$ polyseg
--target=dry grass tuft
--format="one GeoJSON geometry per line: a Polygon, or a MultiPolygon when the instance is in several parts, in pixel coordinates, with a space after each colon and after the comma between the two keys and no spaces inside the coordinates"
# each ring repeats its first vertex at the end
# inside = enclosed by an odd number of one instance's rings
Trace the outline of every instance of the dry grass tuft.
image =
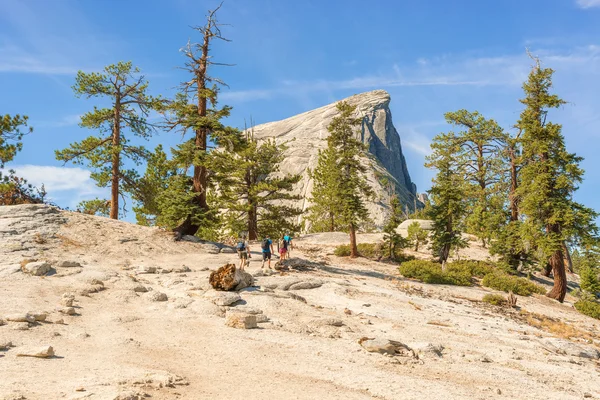
{"type": "Polygon", "coordinates": [[[529,312],[522,309],[515,317],[531,326],[550,333],[562,338],[571,339],[575,338],[592,341],[600,339],[595,333],[581,330],[556,318],[549,317],[545,315],[529,312]]]}
{"type": "Polygon", "coordinates": [[[63,235],[56,235],[57,238],[61,240],[61,245],[62,245],[66,247],[83,247],[83,244],[77,241],[67,237],[63,235]]]}

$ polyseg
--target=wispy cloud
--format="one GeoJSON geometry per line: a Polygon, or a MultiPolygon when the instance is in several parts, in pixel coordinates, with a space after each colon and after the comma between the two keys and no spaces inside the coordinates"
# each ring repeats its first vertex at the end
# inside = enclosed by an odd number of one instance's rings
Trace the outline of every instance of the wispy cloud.
{"type": "Polygon", "coordinates": [[[600,7],[600,0],[576,0],[576,3],[578,7],[585,9],[596,7],[600,7]]]}
{"type": "Polygon", "coordinates": [[[25,164],[23,165],[11,165],[10,168],[16,171],[16,175],[25,178],[30,183],[39,188],[43,184],[51,200],[72,208],[76,206],[81,200],[94,198],[100,196],[106,195],[106,189],[97,187],[95,183],[90,176],[90,171],[76,167],[62,167],[25,164]]]}
{"type": "Polygon", "coordinates": [[[81,114],[73,114],[71,115],[67,115],[56,121],[40,121],[33,124],[35,126],[39,128],[41,127],[48,128],[53,128],[73,126],[78,125],[81,120],[81,114]]]}
{"type": "MultiPolygon", "coordinates": [[[[484,57],[468,56],[463,54],[449,55],[427,59],[421,57],[410,64],[402,65],[394,64],[387,73],[361,76],[342,80],[324,80],[306,81],[284,80],[275,88],[262,88],[234,91],[223,91],[220,99],[231,102],[242,102],[287,97],[305,96],[309,93],[330,93],[339,90],[364,90],[399,87],[436,86],[520,86],[526,78],[532,63],[523,49],[522,53],[492,57],[484,57]]],[[[562,51],[539,49],[533,52],[545,62],[557,68],[582,69],[592,70],[597,68],[600,63],[600,46],[596,45],[576,47],[562,51]]]]}

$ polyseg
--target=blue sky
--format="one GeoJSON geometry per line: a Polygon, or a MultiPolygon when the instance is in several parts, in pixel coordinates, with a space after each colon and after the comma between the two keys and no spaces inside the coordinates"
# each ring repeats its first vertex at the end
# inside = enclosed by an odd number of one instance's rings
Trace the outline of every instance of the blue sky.
{"type": "MultiPolygon", "coordinates": [[[[532,65],[525,52],[526,48],[541,58],[544,66],[555,68],[555,91],[569,103],[551,114],[552,121],[562,123],[568,149],[586,158],[583,165],[587,173],[576,199],[598,210],[600,132],[600,0],[514,0],[492,1],[462,0],[407,0],[367,2],[354,0],[300,1],[256,0],[226,0],[218,18],[227,25],[222,32],[233,42],[213,45],[214,60],[236,65],[216,68],[211,72],[229,84],[219,99],[234,108],[228,123],[239,128],[252,119],[256,124],[282,119],[363,91],[386,89],[392,96],[391,108],[412,177],[421,192],[428,189],[433,172],[422,167],[432,137],[447,128],[442,114],[462,108],[477,110],[509,130],[520,114],[521,85],[532,65]]],[[[94,133],[77,126],[79,116],[94,107],[94,100],[77,99],[71,90],[77,70],[94,71],[121,60],[130,60],[144,71],[154,94],[171,95],[175,86],[187,77],[178,68],[185,61],[179,50],[189,40],[200,39],[190,27],[203,24],[206,10],[216,7],[217,1],[189,0],[103,1],[49,0],[0,0],[0,114],[27,114],[35,131],[24,140],[24,149],[10,166],[36,184],[45,183],[51,198],[61,206],[73,207],[82,199],[106,196],[107,190],[96,188],[87,170],[56,162],[53,152],[94,133]]],[[[158,143],[174,146],[180,138],[174,133],[161,133],[146,144],[151,148],[158,143]]]]}

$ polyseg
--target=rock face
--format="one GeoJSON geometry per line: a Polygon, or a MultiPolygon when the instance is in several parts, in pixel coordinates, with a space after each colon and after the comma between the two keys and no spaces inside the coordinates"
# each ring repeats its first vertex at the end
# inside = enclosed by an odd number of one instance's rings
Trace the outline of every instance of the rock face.
{"type": "MultiPolygon", "coordinates": [[[[412,209],[416,201],[421,204],[417,199],[416,186],[411,180],[402,150],[400,137],[392,122],[392,116],[389,108],[390,96],[385,90],[377,90],[352,96],[343,100],[357,107],[357,117],[362,118],[362,123],[355,135],[368,147],[368,157],[363,161],[368,167],[368,180],[375,193],[374,201],[369,201],[367,207],[376,226],[382,228],[387,214],[387,198],[392,190],[399,195],[403,203],[412,209]]],[[[302,178],[295,188],[295,192],[304,198],[296,205],[305,210],[310,205],[308,201],[314,184],[308,175],[308,169],[314,169],[317,163],[319,150],[325,148],[328,135],[327,126],[337,114],[336,103],[332,104],[280,121],[263,124],[253,128],[255,137],[260,140],[273,139],[278,143],[286,143],[285,157],[280,166],[281,173],[300,174],[302,178]]]]}
{"type": "Polygon", "coordinates": [[[401,236],[406,238],[408,235],[408,227],[412,224],[416,222],[420,225],[421,228],[427,231],[432,231],[434,228],[434,222],[430,220],[413,219],[409,219],[404,221],[400,224],[396,230],[396,233],[400,234],[401,236]]]}

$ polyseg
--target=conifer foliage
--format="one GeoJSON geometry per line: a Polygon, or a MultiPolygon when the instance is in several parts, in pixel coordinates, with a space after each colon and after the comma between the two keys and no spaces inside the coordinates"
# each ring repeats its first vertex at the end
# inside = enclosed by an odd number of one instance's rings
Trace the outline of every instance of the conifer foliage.
{"type": "Polygon", "coordinates": [[[126,136],[127,131],[135,136],[145,139],[150,137],[154,129],[152,125],[148,123],[147,118],[151,110],[160,109],[163,101],[148,94],[148,83],[138,68],[134,67],[131,62],[120,62],[106,67],[102,73],[95,73],[78,72],[73,90],[78,97],[95,98],[102,98],[110,102],[110,107],[104,108],[94,107],[93,111],[85,113],[81,118],[80,126],[98,131],[96,135],[90,136],[79,142],[73,143],[68,148],[55,151],[57,160],[88,166],[93,170],[91,176],[100,187],[111,187],[110,211],[109,216],[113,219],[119,219],[119,198],[135,190],[138,174],[133,166],[141,164],[148,156],[147,150],[142,146],[131,144],[131,139],[126,136]]]}
{"type": "Polygon", "coordinates": [[[574,201],[573,194],[582,180],[583,172],[579,165],[583,159],[567,151],[561,125],[548,121],[548,110],[559,107],[566,102],[551,92],[553,69],[541,67],[538,59],[536,63],[523,86],[525,96],[521,101],[525,106],[517,125],[522,131],[521,141],[523,157],[526,161],[520,172],[520,184],[517,192],[520,200],[520,209],[525,217],[523,233],[524,239],[530,241],[542,255],[542,261],[548,260],[554,274],[554,286],[547,296],[562,302],[566,294],[567,284],[563,248],[564,242],[574,235],[583,238],[592,236],[596,233],[593,220],[597,215],[594,211],[574,201]]]}
{"type": "Polygon", "coordinates": [[[301,179],[300,175],[280,174],[279,165],[282,160],[285,147],[270,139],[259,142],[255,139],[252,131],[247,129],[242,140],[235,148],[234,152],[216,151],[211,154],[212,163],[215,173],[214,177],[218,187],[218,202],[221,209],[225,230],[234,235],[247,231],[249,240],[255,240],[267,234],[275,238],[284,233],[298,231],[299,227],[293,221],[303,211],[291,205],[301,197],[290,193],[293,187],[301,179]]]}
{"type": "Polygon", "coordinates": [[[318,166],[313,175],[315,182],[313,195],[311,201],[311,220],[326,219],[331,225],[335,225],[339,220],[339,225],[345,226],[350,235],[350,257],[357,257],[356,231],[360,223],[368,221],[368,213],[364,202],[367,197],[371,197],[373,193],[365,178],[366,169],[361,163],[361,157],[365,151],[364,144],[355,138],[354,129],[361,124],[361,119],[354,117],[357,108],[345,102],[338,102],[337,107],[338,115],[333,119],[327,128],[329,132],[327,149],[321,152],[318,166]]]}

